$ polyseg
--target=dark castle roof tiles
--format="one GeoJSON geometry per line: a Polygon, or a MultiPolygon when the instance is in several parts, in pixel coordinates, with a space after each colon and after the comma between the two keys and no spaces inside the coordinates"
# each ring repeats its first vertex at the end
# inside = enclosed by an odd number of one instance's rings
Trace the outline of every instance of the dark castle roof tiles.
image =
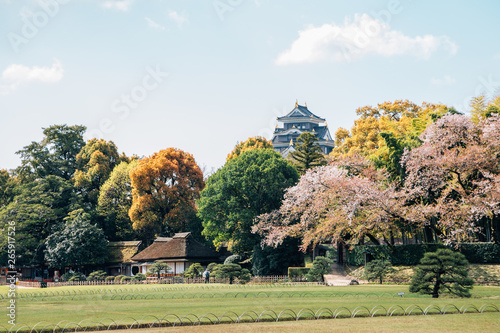
{"type": "Polygon", "coordinates": [[[324,121],[326,119],[317,116],[310,111],[308,110],[307,106],[305,106],[297,105],[295,108],[286,115],[281,117],[276,118],[280,120],[287,118],[302,118],[302,119],[306,118],[310,118],[324,121]]]}

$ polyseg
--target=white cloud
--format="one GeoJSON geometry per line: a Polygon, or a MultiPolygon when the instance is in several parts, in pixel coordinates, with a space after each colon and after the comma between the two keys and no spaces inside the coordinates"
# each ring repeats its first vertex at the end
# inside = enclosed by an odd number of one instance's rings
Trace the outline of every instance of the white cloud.
{"type": "Polygon", "coordinates": [[[104,8],[120,10],[121,11],[128,11],[134,1],[135,0],[106,0],[101,4],[104,8]]]}
{"type": "Polygon", "coordinates": [[[300,63],[309,63],[326,60],[331,60],[342,62],[358,59],[370,54],[376,54],[388,57],[396,55],[409,54],[422,58],[427,59],[439,48],[444,48],[451,54],[455,54],[458,46],[446,36],[437,36],[429,35],[410,37],[396,30],[391,30],[390,26],[365,14],[356,14],[352,22],[346,19],[343,25],[327,24],[318,27],[310,26],[299,32],[299,38],[293,42],[290,48],[279,55],[275,61],[277,65],[286,65],[300,63]]]}
{"type": "Polygon", "coordinates": [[[175,11],[170,11],[168,15],[170,19],[177,23],[177,25],[180,27],[178,28],[182,27],[183,24],[188,22],[188,18],[180,14],[175,11]]]}
{"type": "Polygon", "coordinates": [[[19,64],[13,64],[7,67],[2,73],[0,80],[0,95],[7,95],[15,91],[21,86],[32,82],[51,83],[55,83],[59,81],[63,78],[64,71],[62,65],[59,60],[55,59],[53,65],[50,67],[40,67],[36,66],[30,67],[19,64]]]}
{"type": "Polygon", "coordinates": [[[156,29],[163,30],[165,30],[165,27],[157,23],[148,17],[145,17],[145,19],[147,22],[149,27],[156,29]]]}
{"type": "Polygon", "coordinates": [[[455,79],[448,75],[446,75],[442,78],[431,78],[430,82],[431,82],[432,85],[439,86],[453,85],[456,81],[455,79]]]}

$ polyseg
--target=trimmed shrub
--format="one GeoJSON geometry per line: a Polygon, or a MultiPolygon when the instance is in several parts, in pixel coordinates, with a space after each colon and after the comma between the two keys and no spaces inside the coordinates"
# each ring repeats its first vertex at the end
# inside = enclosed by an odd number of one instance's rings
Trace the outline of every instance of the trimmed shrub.
{"type": "Polygon", "coordinates": [[[146,279],[146,276],[145,275],[141,273],[138,273],[132,277],[132,280],[135,281],[142,281],[146,279]]]}
{"type": "Polygon", "coordinates": [[[378,280],[381,285],[386,277],[389,273],[393,273],[396,271],[392,268],[390,260],[379,259],[371,261],[366,265],[365,272],[365,276],[368,281],[374,280],[378,280]]]}
{"type": "Polygon", "coordinates": [[[189,278],[199,278],[201,277],[204,270],[200,263],[193,263],[193,264],[189,266],[189,267],[184,273],[184,277],[189,278]]]}
{"type": "Polygon", "coordinates": [[[66,281],[71,282],[85,281],[85,279],[82,273],[78,272],[74,272],[76,273],[71,274],[70,278],[66,281]]]}
{"type": "Polygon", "coordinates": [[[121,278],[121,282],[127,282],[132,280],[132,277],[128,276],[124,276],[121,278]]]}
{"type": "Polygon", "coordinates": [[[115,276],[115,282],[121,282],[121,281],[124,276],[125,275],[117,275],[119,276],[115,276]]]}
{"type": "Polygon", "coordinates": [[[105,281],[114,281],[115,280],[115,276],[107,276],[105,279],[105,281]]]}
{"type": "Polygon", "coordinates": [[[319,281],[323,281],[323,275],[328,273],[330,271],[330,267],[329,265],[334,262],[333,261],[325,257],[319,256],[315,258],[315,259],[312,266],[309,271],[306,275],[306,279],[310,282],[319,281]]]}
{"type": "Polygon", "coordinates": [[[87,276],[87,281],[100,281],[105,280],[105,279],[107,275],[103,270],[97,270],[99,271],[95,271],[89,274],[88,278],[87,276]]]}

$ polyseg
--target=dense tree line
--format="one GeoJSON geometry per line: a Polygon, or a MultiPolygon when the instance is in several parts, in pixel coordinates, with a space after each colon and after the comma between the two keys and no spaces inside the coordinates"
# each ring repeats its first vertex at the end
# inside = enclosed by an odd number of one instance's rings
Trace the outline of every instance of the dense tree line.
{"type": "MultiPolygon", "coordinates": [[[[7,230],[8,223],[14,221],[16,229],[16,266],[43,266],[48,264],[54,267],[96,265],[104,263],[107,258],[106,245],[108,241],[134,240],[141,239],[145,245],[151,243],[155,236],[171,235],[176,232],[189,230],[201,240],[201,221],[196,217],[195,200],[204,186],[202,173],[191,155],[173,148],[166,149],[146,158],[140,159],[119,154],[114,142],[100,139],[83,140],[84,126],[55,125],[42,130],[45,137],[39,142],[33,142],[17,152],[21,159],[21,165],[12,171],[0,170],[0,229],[7,230]]],[[[5,260],[7,253],[7,234],[3,232],[0,239],[2,245],[0,254],[5,260]]]]}
{"type": "MultiPolygon", "coordinates": [[[[21,162],[19,167],[11,171],[0,170],[0,229],[6,230],[9,222],[16,221],[17,265],[51,265],[55,267],[78,265],[98,265],[106,260],[107,241],[140,240],[147,246],[158,236],[169,236],[176,232],[189,231],[199,240],[216,248],[225,247],[241,256],[242,266],[251,263],[253,273],[259,275],[286,273],[286,267],[299,265],[303,259],[298,247],[305,251],[318,242],[330,241],[348,244],[383,243],[392,246],[397,239],[425,242],[500,241],[500,97],[489,101],[480,96],[471,102],[472,116],[464,116],[448,106],[425,103],[419,105],[403,100],[362,107],[356,111],[359,117],[350,131],[340,128],[335,135],[336,147],[328,157],[321,155],[314,135],[305,132],[297,141],[296,150],[286,159],[272,149],[272,143],[258,136],[237,144],[222,167],[204,180],[203,174],[192,155],[175,148],[167,148],[145,158],[124,156],[113,142],[100,139],[83,140],[84,126],[53,125],[43,130],[43,140],[29,144],[18,152],[21,162]]],[[[2,232],[0,256],[5,259],[7,254],[7,234],[2,232]]]]}

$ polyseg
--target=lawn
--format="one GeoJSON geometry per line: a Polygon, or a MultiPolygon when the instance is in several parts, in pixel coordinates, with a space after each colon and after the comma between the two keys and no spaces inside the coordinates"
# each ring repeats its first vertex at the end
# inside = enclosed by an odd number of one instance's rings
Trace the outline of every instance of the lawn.
{"type": "MultiPolygon", "coordinates": [[[[436,307],[442,308],[452,304],[459,309],[463,306],[473,305],[478,308],[486,304],[492,304],[500,309],[500,287],[475,287],[471,299],[447,298],[432,299],[429,296],[410,294],[406,285],[366,285],[339,287],[316,286],[224,285],[135,285],[67,287],[44,289],[19,289],[16,312],[18,327],[22,324],[30,327],[44,321],[38,328],[48,325],[52,327],[63,320],[62,327],[71,322],[77,323],[83,320],[82,327],[100,321],[106,326],[125,318],[121,323],[131,324],[146,316],[143,322],[152,322],[170,313],[180,317],[192,314],[184,319],[183,323],[189,323],[206,314],[212,313],[202,320],[205,324],[227,313],[222,321],[231,322],[247,311],[241,319],[252,321],[265,310],[262,319],[269,320],[274,319],[284,310],[280,319],[292,319],[303,309],[301,318],[310,317],[319,310],[325,308],[336,314],[335,309],[346,308],[339,313],[338,318],[348,316],[358,307],[359,312],[357,316],[367,316],[369,311],[378,305],[379,315],[384,314],[392,307],[396,316],[412,305],[413,313],[419,313],[430,305],[436,306],[430,312],[437,313],[436,307]],[[398,296],[399,291],[406,294],[402,297],[398,296]]],[[[485,320],[485,325],[489,325],[487,318],[500,323],[500,312],[492,313],[443,316],[430,316],[429,318],[463,318],[476,316],[485,320]]],[[[361,323],[372,320],[384,322],[388,329],[404,318],[349,318],[335,323],[346,322],[361,323]]],[[[304,321],[322,331],[329,320],[319,321],[304,321]]],[[[284,331],[289,323],[279,323],[268,327],[272,330],[283,327],[284,331]]],[[[0,288],[0,293],[5,298],[1,301],[7,304],[6,289],[0,288]]],[[[267,324],[256,324],[241,324],[241,328],[267,324]]],[[[165,317],[171,322],[178,320],[174,315],[165,317]]],[[[7,319],[3,319],[2,326],[8,329],[7,319]]],[[[449,307],[448,312],[458,312],[454,307],[449,307]]],[[[322,315],[326,317],[330,312],[324,310],[322,315]]],[[[422,319],[426,323],[431,323],[432,319],[422,319]]],[[[303,325],[301,320],[295,325],[303,325]]],[[[418,320],[412,316],[410,321],[418,320]]]]}

